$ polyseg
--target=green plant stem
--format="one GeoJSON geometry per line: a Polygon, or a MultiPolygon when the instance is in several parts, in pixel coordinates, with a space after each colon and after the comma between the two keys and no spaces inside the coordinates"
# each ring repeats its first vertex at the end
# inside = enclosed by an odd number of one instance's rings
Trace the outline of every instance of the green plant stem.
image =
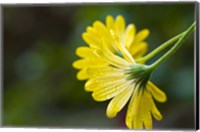
{"type": "Polygon", "coordinates": [[[176,52],[177,49],[181,46],[183,42],[190,33],[194,31],[196,26],[196,22],[194,22],[187,30],[182,33],[180,38],[179,39],[171,49],[157,60],[157,61],[150,65],[149,68],[152,70],[156,69],[159,65],[172,55],[172,54],[176,52]]]}
{"type": "Polygon", "coordinates": [[[184,32],[182,33],[181,33],[172,38],[166,42],[162,44],[157,48],[145,56],[141,58],[136,60],[137,64],[139,62],[143,62],[148,60],[153,57],[158,53],[167,47],[172,44],[176,41],[182,36],[184,32]]]}

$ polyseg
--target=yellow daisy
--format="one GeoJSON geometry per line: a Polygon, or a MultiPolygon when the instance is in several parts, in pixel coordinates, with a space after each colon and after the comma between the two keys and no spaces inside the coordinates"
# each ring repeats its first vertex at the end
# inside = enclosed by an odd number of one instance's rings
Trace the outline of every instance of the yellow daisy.
{"type": "Polygon", "coordinates": [[[84,46],[77,48],[76,53],[78,56],[82,58],[83,59],[78,60],[73,63],[73,67],[74,67],[81,70],[77,73],[77,78],[80,80],[84,80],[88,79],[88,76],[86,70],[87,67],[99,65],[106,65],[107,63],[102,58],[97,56],[94,54],[95,48],[99,48],[101,45],[101,38],[105,38],[108,45],[113,46],[113,47],[116,51],[115,53],[119,55],[120,55],[120,52],[116,52],[119,50],[117,50],[115,45],[113,45],[113,39],[111,36],[111,32],[115,32],[117,35],[121,44],[124,44],[126,48],[131,54],[134,58],[135,59],[137,59],[143,56],[147,51],[148,46],[146,42],[143,40],[149,35],[149,31],[148,29],[144,29],[137,33],[136,34],[136,29],[134,24],[129,24],[125,30],[125,21],[123,17],[122,16],[118,16],[115,22],[112,16],[107,16],[106,21],[106,27],[102,22],[98,21],[94,21],[93,27],[88,26],[86,31],[82,36],[84,40],[89,46],[90,47],[84,46]]]}
{"type": "Polygon", "coordinates": [[[147,128],[152,128],[152,114],[156,120],[160,120],[163,118],[155,105],[152,96],[158,101],[162,102],[166,101],[166,97],[165,93],[158,89],[152,82],[148,81],[151,74],[151,70],[148,66],[141,64],[136,63],[136,59],[140,58],[146,53],[147,49],[147,45],[144,39],[148,36],[149,32],[146,28],[138,33],[137,34],[134,24],[129,24],[125,30],[125,19],[121,16],[117,16],[115,21],[112,16],[107,16],[105,25],[99,21],[94,22],[93,27],[88,27],[86,33],[83,33],[83,38],[90,47],[81,47],[76,50],[76,54],[82,58],[82,59],[75,61],[73,64],[74,67],[80,69],[79,73],[77,74],[77,78],[81,80],[87,80],[85,86],[85,90],[92,92],[92,97],[97,101],[103,101],[111,99],[110,103],[108,105],[106,113],[109,118],[114,118],[117,114],[127,103],[130,99],[126,116],[126,124],[128,128],[132,128],[139,129],[143,128],[143,124],[147,128]]]}

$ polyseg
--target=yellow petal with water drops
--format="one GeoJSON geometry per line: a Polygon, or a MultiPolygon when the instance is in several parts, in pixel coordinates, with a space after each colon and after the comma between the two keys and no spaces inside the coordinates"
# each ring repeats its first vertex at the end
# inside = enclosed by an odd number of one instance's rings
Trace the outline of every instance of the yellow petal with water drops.
{"type": "Polygon", "coordinates": [[[124,40],[122,40],[122,42],[125,46],[128,50],[129,49],[131,44],[132,44],[135,36],[136,30],[135,25],[133,24],[129,24],[126,29],[124,34],[122,38],[124,38],[124,40]]]}
{"type": "Polygon", "coordinates": [[[119,94],[125,90],[127,85],[131,85],[126,83],[128,82],[125,80],[124,81],[124,82],[115,83],[114,85],[108,87],[104,87],[97,89],[99,90],[94,91],[92,95],[95,100],[98,101],[104,101],[110,99],[115,96],[119,94]]]}
{"type": "Polygon", "coordinates": [[[76,60],[75,62],[72,63],[74,64],[72,64],[74,68],[81,69],[86,67],[98,65],[100,66],[103,65],[101,66],[105,65],[105,61],[104,61],[101,59],[95,58],[93,59],[87,58],[83,59],[76,60]]]}
{"type": "Polygon", "coordinates": [[[112,16],[108,15],[106,18],[106,25],[108,29],[113,29],[114,31],[114,18],[112,16]]]}
{"type": "Polygon", "coordinates": [[[139,43],[136,45],[132,47],[131,47],[130,51],[134,59],[137,59],[142,57],[143,55],[144,57],[144,53],[145,55],[148,49],[148,47],[147,43],[143,42],[142,42],[140,43],[139,43]]]}
{"type": "Polygon", "coordinates": [[[141,98],[140,110],[138,114],[138,118],[142,119],[143,122],[145,126],[145,128],[152,128],[152,124],[151,113],[151,101],[153,101],[152,98],[151,94],[146,90],[144,90],[141,98]]]}
{"type": "Polygon", "coordinates": [[[107,109],[106,113],[109,118],[112,118],[116,116],[119,111],[121,111],[121,110],[125,105],[128,101],[131,95],[132,95],[133,89],[130,84],[129,86],[128,83],[126,87],[125,85],[126,89],[125,90],[113,98],[110,102],[107,108],[107,109]]]}
{"type": "Polygon", "coordinates": [[[125,122],[128,128],[132,129],[134,126],[134,117],[136,112],[137,114],[138,108],[138,107],[140,103],[141,96],[138,95],[137,91],[134,91],[131,99],[129,103],[126,115],[126,121],[125,122]]]}
{"type": "Polygon", "coordinates": [[[129,104],[127,113],[126,118],[126,124],[128,128],[132,128],[139,129],[143,128],[143,123],[146,129],[147,128],[152,128],[152,124],[151,113],[150,113],[151,111],[152,97],[150,93],[146,90],[145,89],[141,95],[139,92],[137,92],[135,93],[132,98],[129,104]]]}
{"type": "Polygon", "coordinates": [[[147,88],[152,94],[155,99],[160,102],[165,102],[167,99],[166,94],[162,91],[155,85],[150,81],[148,81],[147,86],[147,88]]]}
{"type": "Polygon", "coordinates": [[[88,75],[86,71],[86,68],[84,68],[78,72],[77,77],[78,80],[84,80],[88,79],[88,75]]]}
{"type": "Polygon", "coordinates": [[[95,66],[87,68],[87,72],[90,78],[94,78],[100,76],[107,75],[107,74],[119,72],[119,73],[123,72],[123,70],[115,68],[115,67],[108,66],[106,63],[105,66],[95,66]]]}
{"type": "Polygon", "coordinates": [[[76,53],[79,57],[86,58],[92,58],[96,57],[96,56],[93,52],[91,48],[85,46],[81,46],[83,47],[80,47],[76,49],[76,53]]]}
{"type": "Polygon", "coordinates": [[[135,41],[136,42],[140,42],[147,38],[149,34],[149,30],[148,29],[144,29],[142,30],[136,34],[134,42],[135,41]]]}
{"type": "MultiPolygon", "coordinates": [[[[96,91],[113,85],[117,83],[117,84],[119,83],[123,83],[125,81],[123,71],[122,73],[119,69],[118,73],[117,70],[115,71],[114,72],[112,68],[112,71],[109,71],[110,67],[107,69],[103,71],[105,71],[104,74],[97,76],[93,77],[93,75],[94,68],[89,68],[87,69],[87,73],[90,79],[86,82],[85,86],[85,90],[88,91],[96,91]],[[107,71],[109,72],[106,72],[107,71]]],[[[100,68],[99,71],[100,73],[100,68]]]]}
{"type": "Polygon", "coordinates": [[[145,112],[151,112],[155,119],[157,120],[161,120],[162,118],[162,116],[157,108],[151,95],[151,93],[150,93],[146,90],[145,90],[142,97],[141,105],[139,106],[143,106],[139,108],[143,111],[139,111],[143,113],[137,114],[139,115],[143,115],[143,117],[141,116],[145,121],[148,113],[145,112]]]}
{"type": "Polygon", "coordinates": [[[115,23],[115,30],[118,36],[119,38],[120,36],[124,31],[125,29],[125,21],[123,17],[124,16],[118,15],[120,16],[117,16],[115,23]]]}
{"type": "Polygon", "coordinates": [[[153,100],[151,103],[151,111],[154,118],[159,121],[160,120],[162,120],[162,116],[158,109],[157,108],[153,100]]]}
{"type": "Polygon", "coordinates": [[[122,78],[118,76],[119,77],[115,76],[111,77],[113,76],[102,76],[104,77],[100,77],[88,80],[85,84],[85,90],[88,91],[96,91],[100,89],[108,87],[117,84],[115,83],[120,83],[124,82],[124,78],[123,80],[122,78]],[[107,79],[108,80],[103,80],[103,79],[107,79]]]}
{"type": "Polygon", "coordinates": [[[146,119],[147,122],[150,111],[150,106],[149,102],[151,98],[151,96],[145,89],[141,95],[137,95],[142,97],[140,99],[140,103],[138,103],[138,104],[137,108],[138,106],[137,112],[136,110],[133,114],[135,115],[133,116],[134,122],[134,128],[138,129],[142,129],[143,128],[143,124],[146,119]]]}

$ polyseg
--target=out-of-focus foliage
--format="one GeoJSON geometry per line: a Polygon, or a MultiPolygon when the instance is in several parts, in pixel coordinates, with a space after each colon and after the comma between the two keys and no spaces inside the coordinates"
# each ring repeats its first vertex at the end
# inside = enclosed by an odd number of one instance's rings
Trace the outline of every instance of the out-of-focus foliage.
{"type": "MultiPolygon", "coordinates": [[[[75,50],[78,46],[85,45],[81,37],[87,26],[91,25],[96,20],[105,21],[105,17],[109,14],[115,16],[120,14],[125,17],[127,24],[134,23],[138,29],[148,28],[151,32],[147,41],[149,44],[149,52],[162,43],[186,29],[194,20],[194,11],[195,7],[194,3],[175,4],[152,4],[126,3],[128,4],[88,5],[90,4],[75,5],[21,6],[7,6],[3,7],[3,75],[3,125],[6,126],[56,127],[75,128],[126,128],[124,124],[125,109],[114,119],[108,119],[105,113],[107,102],[98,103],[93,100],[90,94],[84,91],[84,82],[76,79],[77,70],[72,67],[72,62],[78,58],[75,54],[75,50]]],[[[152,75],[151,80],[166,93],[168,97],[168,101],[163,104],[157,104],[163,116],[162,122],[154,122],[154,129],[194,128],[194,46],[194,35],[190,35],[189,37],[175,54],[158,68],[152,75]]],[[[162,52],[148,62],[151,63],[165,52],[162,52]]]]}

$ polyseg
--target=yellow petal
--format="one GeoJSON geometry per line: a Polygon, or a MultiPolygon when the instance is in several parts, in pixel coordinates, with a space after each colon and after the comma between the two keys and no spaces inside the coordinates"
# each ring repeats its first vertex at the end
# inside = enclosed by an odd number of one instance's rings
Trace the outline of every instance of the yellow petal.
{"type": "Polygon", "coordinates": [[[93,27],[88,26],[90,27],[87,27],[86,32],[85,34],[84,32],[82,36],[83,38],[86,42],[87,43],[91,46],[89,47],[95,48],[99,48],[100,44],[101,44],[101,40],[102,36],[98,34],[98,30],[97,32],[93,27]]]}
{"type": "Polygon", "coordinates": [[[112,16],[108,15],[106,18],[106,24],[107,28],[112,29],[114,29],[114,18],[112,16]]]}
{"type": "Polygon", "coordinates": [[[144,124],[145,128],[150,129],[152,129],[152,120],[151,113],[149,111],[144,120],[144,124]]]}
{"type": "Polygon", "coordinates": [[[106,113],[109,118],[112,118],[116,116],[119,111],[121,111],[121,110],[125,105],[128,101],[131,95],[132,95],[133,87],[132,89],[131,85],[128,85],[124,87],[127,87],[125,90],[113,98],[110,102],[107,108],[107,109],[106,113]]]}
{"type": "Polygon", "coordinates": [[[92,58],[97,56],[93,53],[93,52],[91,48],[85,46],[81,46],[83,47],[80,47],[76,49],[76,53],[79,57],[86,58],[92,58]]]}
{"type": "Polygon", "coordinates": [[[123,17],[124,16],[118,15],[120,16],[117,16],[115,23],[115,30],[118,36],[119,36],[124,32],[125,26],[125,21],[123,17]]]}
{"type": "Polygon", "coordinates": [[[143,42],[139,43],[138,44],[133,46],[134,47],[131,47],[130,51],[134,59],[136,59],[142,57],[147,51],[148,47],[147,43],[143,42]]]}
{"type": "Polygon", "coordinates": [[[109,29],[107,29],[103,23],[99,21],[95,21],[93,25],[93,27],[96,33],[99,33],[97,34],[101,37],[97,38],[101,41],[101,44],[103,40],[104,42],[108,48],[112,51],[115,51],[115,46],[113,45],[113,41],[114,41],[110,33],[109,29]]]}
{"type": "Polygon", "coordinates": [[[108,62],[108,63],[117,67],[126,67],[128,64],[128,62],[122,58],[114,54],[113,53],[108,47],[104,41],[103,42],[101,49],[101,50],[96,49],[95,53],[100,57],[106,59],[104,60],[108,62]]]}
{"type": "Polygon", "coordinates": [[[108,75],[101,77],[95,78],[88,80],[85,84],[85,90],[88,91],[97,91],[97,90],[112,86],[116,84],[117,82],[117,84],[125,82],[123,81],[125,80],[120,77],[122,76],[114,76],[114,73],[113,76],[108,76],[108,75]]]}
{"type": "Polygon", "coordinates": [[[87,72],[90,78],[94,78],[100,76],[106,75],[107,74],[119,72],[124,72],[120,69],[116,68],[106,65],[107,66],[96,66],[87,68],[87,72]]]}
{"type": "Polygon", "coordinates": [[[149,119],[150,119],[149,116],[151,116],[150,113],[150,105],[152,98],[150,94],[151,93],[148,93],[145,89],[142,94],[141,94],[137,96],[141,96],[140,101],[140,103],[136,104],[139,106],[137,106],[138,108],[136,112],[135,110],[133,114],[134,116],[134,128],[141,129],[143,128],[143,122],[149,123],[148,125],[150,125],[151,120],[150,122],[149,119]]]}
{"type": "Polygon", "coordinates": [[[86,30],[87,33],[91,35],[97,39],[100,39],[98,38],[102,36],[99,36],[98,32],[93,28],[94,27],[89,26],[88,26],[86,30]]]}
{"type": "Polygon", "coordinates": [[[142,129],[143,128],[143,124],[142,120],[134,119],[133,126],[135,129],[142,129]]]}
{"type": "Polygon", "coordinates": [[[125,46],[118,42],[115,43],[118,48],[124,57],[128,62],[130,62],[134,64],[135,62],[131,55],[127,50],[125,47],[125,46]]]}
{"type": "MultiPolygon", "coordinates": [[[[94,72],[95,68],[91,68],[91,67],[87,69],[88,77],[89,75],[90,80],[87,81],[85,85],[85,90],[88,91],[95,91],[100,90],[105,88],[116,84],[123,83],[125,81],[123,71],[122,73],[119,69],[119,71],[116,70],[116,71],[112,69],[113,70],[109,69],[112,67],[109,67],[109,68],[105,70],[105,67],[104,68],[103,67],[104,71],[101,72],[105,72],[101,75],[96,76],[95,77],[96,73],[91,73],[94,72]],[[93,74],[95,74],[94,76],[93,78],[93,74]],[[109,72],[106,72],[107,71],[109,72]]],[[[100,73],[100,69],[96,68],[98,73],[99,71],[100,73]]]]}
{"type": "Polygon", "coordinates": [[[93,25],[93,27],[97,34],[98,32],[99,36],[103,37],[105,40],[110,40],[111,38],[110,32],[109,31],[102,22],[98,21],[95,21],[93,25]]]}
{"type": "Polygon", "coordinates": [[[141,96],[138,96],[137,92],[134,92],[132,96],[131,101],[129,103],[126,115],[126,121],[125,122],[128,128],[132,129],[134,126],[134,119],[132,118],[136,118],[134,116],[135,112],[136,114],[138,110],[138,107],[140,103],[141,96]]]}
{"type": "Polygon", "coordinates": [[[95,36],[87,33],[83,33],[82,36],[83,40],[89,45],[92,47],[97,48],[99,48],[99,44],[100,46],[101,44],[100,40],[94,37],[95,36]]]}
{"type": "Polygon", "coordinates": [[[155,105],[154,101],[151,105],[151,107],[152,111],[151,111],[155,119],[159,121],[160,120],[162,120],[162,115],[161,114],[155,105]]]}
{"type": "Polygon", "coordinates": [[[146,90],[145,89],[141,95],[139,92],[140,91],[136,91],[134,95],[133,95],[128,107],[128,109],[126,117],[126,126],[127,124],[128,128],[132,128],[139,129],[143,128],[143,123],[146,128],[151,128],[152,126],[152,122],[151,115],[152,107],[154,103],[151,94],[146,90]]]}
{"type": "Polygon", "coordinates": [[[147,85],[148,91],[149,89],[155,99],[160,102],[165,102],[167,99],[166,94],[162,91],[155,85],[151,82],[149,80],[147,85]]]}
{"type": "Polygon", "coordinates": [[[125,79],[124,82],[115,83],[115,84],[109,87],[102,87],[101,89],[99,88],[98,90],[94,91],[92,95],[95,100],[98,101],[104,101],[109,99],[119,94],[125,90],[127,85],[130,85],[130,81],[129,84],[125,79]]]}
{"type": "Polygon", "coordinates": [[[125,48],[129,49],[132,42],[133,42],[135,35],[136,29],[134,24],[129,24],[126,29],[124,35],[123,39],[124,37],[124,42],[121,42],[127,47],[125,48]]]}
{"type": "Polygon", "coordinates": [[[122,82],[124,81],[123,76],[124,76],[123,71],[122,73],[120,69],[119,71],[119,69],[108,66],[99,66],[95,67],[88,67],[87,70],[88,77],[91,79],[87,81],[85,85],[85,90],[88,91],[94,91],[98,89],[102,89],[102,87],[107,87],[111,85],[115,85],[113,84],[120,82],[118,81],[122,82]]]}
{"type": "Polygon", "coordinates": [[[135,39],[134,41],[138,42],[142,41],[147,38],[149,34],[149,30],[148,29],[144,29],[142,30],[136,34],[135,39]]]}
{"type": "Polygon", "coordinates": [[[84,80],[88,79],[88,74],[87,76],[86,68],[85,68],[81,70],[80,70],[77,75],[78,80],[84,80]]]}
{"type": "Polygon", "coordinates": [[[72,63],[74,64],[72,64],[74,68],[81,69],[86,67],[98,65],[100,66],[103,65],[101,66],[105,65],[105,61],[104,61],[101,59],[96,58],[94,59],[84,58],[86,59],[81,59],[77,60],[74,62],[72,63]]]}

